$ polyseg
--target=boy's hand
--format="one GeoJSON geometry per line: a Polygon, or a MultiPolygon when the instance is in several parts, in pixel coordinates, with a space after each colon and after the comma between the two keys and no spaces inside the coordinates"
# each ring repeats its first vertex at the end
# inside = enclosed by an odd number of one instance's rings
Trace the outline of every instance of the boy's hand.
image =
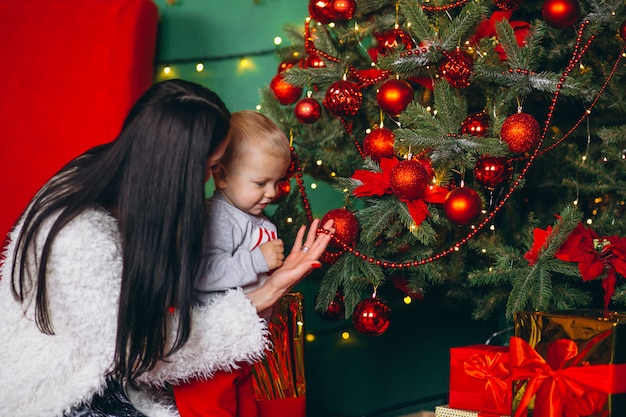
{"type": "Polygon", "coordinates": [[[284,258],[284,242],[280,239],[274,239],[264,243],[259,246],[268,266],[270,271],[282,266],[284,258]]]}

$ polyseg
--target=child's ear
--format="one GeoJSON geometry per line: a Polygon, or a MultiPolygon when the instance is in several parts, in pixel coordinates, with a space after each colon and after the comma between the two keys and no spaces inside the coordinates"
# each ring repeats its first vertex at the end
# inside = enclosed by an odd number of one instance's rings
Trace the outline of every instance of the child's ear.
{"type": "Polygon", "coordinates": [[[221,164],[218,164],[213,168],[212,173],[214,183],[217,189],[221,190],[226,188],[227,181],[226,178],[226,174],[221,164]]]}

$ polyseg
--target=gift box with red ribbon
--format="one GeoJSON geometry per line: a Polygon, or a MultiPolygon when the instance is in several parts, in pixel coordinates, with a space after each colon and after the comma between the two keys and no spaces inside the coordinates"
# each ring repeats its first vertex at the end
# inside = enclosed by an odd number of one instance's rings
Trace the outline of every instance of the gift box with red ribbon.
{"type": "Polygon", "coordinates": [[[449,407],[457,409],[470,410],[483,413],[481,417],[486,415],[493,416],[510,415],[512,404],[511,394],[512,390],[509,366],[509,347],[485,345],[473,345],[468,346],[451,348],[450,353],[449,407]]]}
{"type": "Polygon", "coordinates": [[[560,312],[519,312],[515,318],[515,336],[511,338],[509,354],[511,375],[513,382],[513,417],[620,417],[626,415],[626,315],[601,311],[575,310],[560,312]]]}

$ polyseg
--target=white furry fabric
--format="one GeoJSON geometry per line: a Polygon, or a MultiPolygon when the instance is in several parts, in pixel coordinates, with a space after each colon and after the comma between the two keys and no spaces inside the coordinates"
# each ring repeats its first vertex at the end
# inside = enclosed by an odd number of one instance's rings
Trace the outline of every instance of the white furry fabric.
{"type": "MultiPolygon", "coordinates": [[[[12,231],[9,245],[5,250],[3,263],[0,267],[0,347],[3,357],[0,363],[0,416],[23,417],[56,417],[78,404],[87,401],[104,387],[106,371],[111,367],[115,345],[116,323],[122,265],[120,240],[116,220],[103,210],[91,209],[78,216],[61,231],[54,243],[47,276],[49,305],[55,336],[40,333],[34,321],[34,300],[23,305],[16,302],[11,295],[10,274],[17,230],[12,231]]],[[[256,360],[262,356],[267,344],[265,323],[242,291],[229,292],[208,306],[194,312],[191,338],[186,345],[166,361],[160,362],[154,370],[142,377],[141,382],[153,386],[162,386],[169,382],[186,380],[193,376],[212,375],[217,369],[231,369],[237,367],[237,363],[256,360]]],[[[134,393],[132,398],[138,398],[138,407],[154,417],[177,416],[177,410],[149,403],[146,396],[134,393]]],[[[37,240],[37,247],[42,248],[44,232],[37,240]]]]}

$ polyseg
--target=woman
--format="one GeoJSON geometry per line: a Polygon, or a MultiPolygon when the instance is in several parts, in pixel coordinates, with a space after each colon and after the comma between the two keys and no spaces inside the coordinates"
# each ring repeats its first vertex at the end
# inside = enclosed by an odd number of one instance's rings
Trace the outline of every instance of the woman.
{"type": "Polygon", "coordinates": [[[265,322],[256,313],[270,307],[312,269],[320,266],[318,259],[330,239],[329,233],[315,234],[319,221],[313,223],[304,243],[304,228],[300,229],[292,251],[283,264],[261,288],[244,295],[241,290],[230,290],[207,306],[193,308],[192,281],[200,258],[204,215],[204,179],[224,152],[230,114],[218,96],[201,86],[180,80],[171,80],[154,85],[134,104],[116,141],[92,149],[68,163],[37,194],[9,236],[0,273],[0,330],[3,358],[0,365],[0,414],[15,417],[93,416],[142,416],[135,407],[150,416],[177,416],[176,408],[151,394],[160,395],[165,384],[213,374],[216,370],[228,370],[260,358],[267,345],[265,322]],[[133,402],[126,399],[124,384],[133,402]]]}

